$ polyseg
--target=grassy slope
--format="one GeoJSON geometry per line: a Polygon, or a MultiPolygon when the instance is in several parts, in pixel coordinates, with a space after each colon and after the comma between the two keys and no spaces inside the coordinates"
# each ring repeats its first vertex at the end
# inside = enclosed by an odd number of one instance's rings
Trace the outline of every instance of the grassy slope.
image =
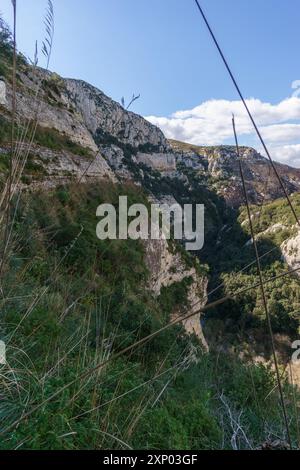
{"type": "MultiPolygon", "coordinates": [[[[227,145],[213,146],[201,146],[188,143],[179,141],[173,139],[169,139],[169,142],[172,147],[176,150],[185,152],[186,151],[193,152],[196,154],[200,155],[204,151],[207,156],[207,154],[211,154],[216,150],[218,150],[223,148],[230,149],[235,149],[235,147],[227,145]]],[[[242,146],[240,148],[242,149],[247,148],[242,146]]]]}
{"type": "MultiPolygon", "coordinates": [[[[101,201],[116,203],[119,194],[127,194],[131,203],[144,200],[143,193],[135,187],[118,187],[108,184],[62,187],[50,193],[41,193],[25,197],[17,211],[14,232],[14,246],[6,272],[2,305],[2,335],[7,339],[9,366],[1,369],[0,396],[1,430],[37,404],[41,404],[64,385],[75,380],[72,385],[42,407],[1,440],[0,448],[57,449],[123,448],[194,449],[230,447],[231,428],[228,414],[219,397],[223,394],[234,413],[243,410],[243,424],[253,445],[264,441],[264,423],[280,434],[282,428],[276,393],[272,393],[274,379],[272,373],[262,366],[246,365],[234,357],[202,355],[195,340],[185,336],[181,327],[172,328],[145,345],[123,356],[87,379],[80,380],[80,375],[113,353],[166,324],[174,306],[186,301],[185,287],[177,284],[166,290],[155,301],[144,288],[147,277],[142,246],[135,241],[98,241],[95,236],[95,209],[101,201]],[[197,365],[190,362],[191,351],[199,357],[197,365]],[[177,365],[186,360],[184,370],[177,365]]],[[[242,438],[239,445],[247,447],[242,438]]]]}

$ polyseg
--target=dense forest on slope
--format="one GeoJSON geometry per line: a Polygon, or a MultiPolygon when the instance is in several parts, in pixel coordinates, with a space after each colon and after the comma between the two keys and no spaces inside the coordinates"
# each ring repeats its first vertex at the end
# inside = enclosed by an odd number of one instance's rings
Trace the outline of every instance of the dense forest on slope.
{"type": "MultiPolygon", "coordinates": [[[[222,295],[228,294],[249,285],[254,284],[257,280],[257,266],[254,262],[254,252],[246,210],[243,206],[238,212],[232,226],[226,225],[222,231],[220,239],[215,251],[209,254],[215,268],[211,281],[211,288],[222,285],[222,295]]],[[[281,198],[271,203],[251,208],[253,216],[252,221],[256,235],[263,273],[264,279],[274,278],[286,272],[289,268],[283,256],[283,244],[298,232],[294,219],[287,202],[281,198]]],[[[270,352],[264,310],[259,290],[249,292],[241,298],[229,302],[225,305],[208,313],[209,323],[214,330],[216,319],[223,320],[223,340],[227,337],[236,344],[240,342],[241,337],[250,343],[253,350],[263,352],[267,357],[270,352]]],[[[290,339],[297,339],[299,333],[300,283],[299,276],[295,273],[287,277],[282,277],[266,284],[266,290],[274,333],[277,334],[279,350],[288,358],[290,354],[290,339]]],[[[292,201],[297,213],[300,214],[300,199],[298,194],[293,194],[292,201]]],[[[212,298],[221,295],[219,291],[212,294],[212,298]]]]}

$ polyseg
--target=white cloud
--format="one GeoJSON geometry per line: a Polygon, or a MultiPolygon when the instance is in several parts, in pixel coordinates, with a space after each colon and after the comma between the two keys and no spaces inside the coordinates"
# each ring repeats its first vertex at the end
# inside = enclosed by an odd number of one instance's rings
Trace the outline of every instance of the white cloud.
{"type": "Polygon", "coordinates": [[[282,162],[282,163],[290,165],[296,167],[300,167],[300,144],[297,144],[293,145],[273,146],[269,146],[271,154],[275,160],[282,162]]]}
{"type": "Polygon", "coordinates": [[[262,134],[265,140],[269,142],[283,143],[288,142],[292,143],[293,142],[297,143],[297,141],[300,142],[300,123],[298,124],[284,124],[265,126],[262,129],[262,134]]]}
{"type": "MultiPolygon", "coordinates": [[[[233,134],[231,121],[233,113],[235,116],[237,129],[239,136],[240,144],[249,145],[260,147],[252,125],[241,101],[215,100],[209,100],[192,109],[178,111],[167,117],[148,116],[146,119],[161,128],[167,137],[199,145],[219,145],[232,141],[233,134]]],[[[300,167],[300,98],[292,97],[275,104],[266,103],[253,98],[246,101],[258,125],[267,144],[272,148],[274,159],[300,167]]]]}

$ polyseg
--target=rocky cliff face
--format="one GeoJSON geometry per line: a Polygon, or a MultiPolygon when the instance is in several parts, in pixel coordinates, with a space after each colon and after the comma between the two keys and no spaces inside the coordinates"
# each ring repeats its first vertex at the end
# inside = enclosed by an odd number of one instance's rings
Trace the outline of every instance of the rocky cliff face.
{"type": "MultiPolygon", "coordinates": [[[[238,165],[234,148],[229,146],[213,147],[199,147],[174,141],[168,142],[161,131],[143,118],[127,110],[94,87],[80,80],[64,79],[55,74],[24,65],[19,74],[19,83],[17,99],[17,107],[20,120],[38,118],[39,126],[48,131],[56,131],[64,138],[90,151],[97,161],[97,165],[92,165],[91,176],[107,177],[112,178],[112,172],[117,179],[137,179],[137,174],[143,179],[145,173],[153,171],[174,180],[183,180],[187,171],[202,179],[202,184],[208,186],[225,199],[228,205],[236,207],[243,203],[243,198],[238,165]]],[[[283,195],[277,180],[271,169],[268,161],[252,148],[241,147],[241,151],[247,185],[251,202],[256,203],[275,199],[283,195]]],[[[300,170],[279,164],[275,164],[290,194],[300,189],[300,170]]],[[[0,82],[2,112],[11,108],[11,87],[1,79],[0,82]]],[[[66,160],[66,153],[55,154],[55,161],[62,160],[57,166],[57,176],[65,177],[71,153],[76,156],[76,152],[69,152],[66,160]]],[[[71,169],[71,177],[76,173],[80,177],[84,164],[71,169]]],[[[48,151],[49,165],[53,159],[48,151]]],[[[45,156],[45,151],[41,148],[41,154],[45,156]]],[[[37,147],[34,154],[38,154],[37,147]]]]}
{"type": "Polygon", "coordinates": [[[168,147],[167,141],[161,131],[139,116],[129,111],[125,111],[122,106],[106,96],[99,90],[83,81],[66,79],[68,80],[64,80],[65,90],[63,96],[69,106],[74,107],[81,117],[86,127],[93,137],[96,144],[101,144],[114,140],[124,145],[129,145],[136,149],[144,145],[152,146],[163,151],[168,147]]]}
{"type": "Polygon", "coordinates": [[[0,105],[6,105],[6,87],[5,82],[0,80],[0,105]]]}
{"type": "MultiPolygon", "coordinates": [[[[109,98],[96,88],[81,80],[63,79],[56,74],[48,72],[42,69],[34,69],[27,67],[18,75],[22,86],[18,86],[17,103],[18,113],[21,119],[32,119],[35,112],[41,126],[48,128],[55,129],[75,142],[94,151],[98,151],[98,145],[115,142],[131,146],[136,149],[144,145],[152,146],[162,151],[169,147],[168,143],[160,130],[136,114],[124,110],[122,106],[109,98]]],[[[2,80],[1,85],[3,103],[9,108],[11,107],[11,87],[2,80]]]]}
{"type": "MultiPolygon", "coordinates": [[[[285,261],[291,268],[292,269],[300,269],[300,232],[299,228],[295,227],[296,233],[294,236],[292,236],[281,244],[281,250],[283,257],[285,261]]],[[[299,270],[296,274],[300,275],[299,270]]]]}
{"type": "MultiPolygon", "coordinates": [[[[195,267],[187,267],[180,253],[172,252],[169,248],[166,240],[149,240],[146,244],[146,262],[150,272],[149,287],[156,297],[161,293],[162,287],[167,287],[171,286],[175,283],[179,283],[185,280],[190,280],[188,289],[187,304],[183,307],[178,307],[173,313],[173,318],[177,318],[183,315],[199,311],[206,303],[207,299],[206,294],[208,281],[206,276],[199,275],[195,267]]],[[[196,334],[205,350],[208,351],[208,346],[201,327],[201,314],[199,313],[194,316],[182,322],[188,334],[196,334]]]]}
{"type": "MultiPolygon", "coordinates": [[[[177,154],[177,160],[188,166],[195,171],[204,174],[210,178],[210,184],[220,195],[224,197],[228,204],[233,207],[237,207],[244,203],[239,166],[236,156],[236,151],[235,147],[228,146],[210,147],[199,147],[175,141],[169,141],[177,154]]],[[[268,160],[258,153],[255,149],[241,146],[240,151],[243,164],[244,175],[249,193],[251,203],[259,203],[263,201],[270,201],[283,196],[283,192],[271,166],[268,160]]],[[[282,179],[288,192],[291,193],[299,191],[300,187],[300,170],[282,164],[276,163],[276,168],[282,179]]]]}
{"type": "MultiPolygon", "coordinates": [[[[48,130],[56,130],[63,137],[98,155],[97,159],[101,168],[99,176],[103,176],[106,162],[118,178],[134,178],[134,173],[151,169],[174,179],[182,177],[182,167],[203,177],[203,184],[207,184],[208,177],[210,186],[227,201],[229,205],[236,206],[243,202],[239,173],[234,147],[198,147],[174,141],[168,142],[160,130],[141,117],[126,110],[94,87],[80,80],[64,79],[55,74],[42,69],[23,66],[19,73],[17,104],[18,113],[21,121],[37,118],[40,126],[48,130]]],[[[247,182],[252,202],[277,198],[282,195],[278,183],[271,170],[268,161],[253,149],[241,148],[247,182]]],[[[278,170],[284,180],[289,192],[299,191],[300,183],[300,171],[277,163],[278,170]]],[[[11,88],[8,82],[0,80],[2,112],[11,108],[11,88]]],[[[62,153],[62,164],[57,166],[58,173],[65,170],[64,156],[62,153]]],[[[78,176],[83,168],[78,168],[78,176]]],[[[111,176],[109,168],[106,175],[111,176]]]]}

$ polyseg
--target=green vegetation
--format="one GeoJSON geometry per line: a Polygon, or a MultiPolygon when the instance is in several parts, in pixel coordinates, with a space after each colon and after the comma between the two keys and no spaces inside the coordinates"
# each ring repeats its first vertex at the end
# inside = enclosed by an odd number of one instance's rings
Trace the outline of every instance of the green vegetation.
{"type": "Polygon", "coordinates": [[[8,27],[0,16],[0,75],[6,79],[10,79],[10,70],[9,61],[12,56],[12,49],[11,34],[8,27]]]}
{"type": "MultiPolygon", "coordinates": [[[[0,143],[7,142],[9,142],[11,138],[11,126],[8,118],[7,118],[2,115],[0,115],[0,143]]],[[[1,108],[0,110],[1,112],[1,108]]]]}
{"type": "MultiPolygon", "coordinates": [[[[7,25],[0,15],[0,78],[2,77],[6,79],[9,83],[12,79],[12,68],[13,46],[13,42],[11,33],[7,25]]],[[[21,53],[17,53],[17,66],[20,67],[26,64],[26,59],[21,53]]]]}
{"type": "MultiPolygon", "coordinates": [[[[169,142],[172,148],[173,147],[175,151],[189,152],[193,152],[198,155],[199,155],[203,154],[212,156],[213,154],[216,150],[221,151],[219,150],[225,149],[231,151],[236,151],[236,147],[234,146],[227,145],[211,146],[201,146],[179,141],[173,139],[169,139],[169,142]]],[[[241,146],[240,149],[242,150],[246,148],[246,147],[241,146]]]]}
{"type": "MultiPolygon", "coordinates": [[[[254,249],[252,243],[246,209],[242,207],[233,224],[227,225],[220,235],[220,244],[214,248],[209,246],[209,253],[210,265],[214,266],[210,289],[223,285],[210,299],[216,298],[240,290],[244,287],[257,284],[258,280],[254,249]],[[248,268],[244,269],[248,264],[248,268]]],[[[295,221],[286,201],[278,200],[260,207],[250,207],[253,215],[253,224],[257,239],[259,253],[262,257],[261,262],[264,279],[273,278],[287,271],[288,267],[282,259],[280,248],[282,242],[295,234],[295,221]],[[267,230],[275,224],[282,224],[282,226],[273,231],[267,230]]],[[[259,287],[210,312],[207,317],[211,326],[216,319],[223,320],[225,325],[223,341],[229,340],[236,343],[241,335],[248,341],[249,337],[258,339],[252,343],[253,349],[262,350],[261,338],[265,337],[265,341],[268,345],[265,314],[261,297],[259,287]]],[[[280,334],[288,334],[293,339],[298,337],[300,325],[300,281],[296,274],[269,282],[265,288],[274,332],[280,334]]],[[[297,212],[299,213],[300,203],[300,195],[293,195],[292,199],[297,212]]],[[[285,349],[285,345],[278,344],[279,349],[285,349]]],[[[266,353],[271,353],[266,346],[266,353]]]]}
{"type": "Polygon", "coordinates": [[[68,151],[76,155],[87,157],[92,157],[92,151],[72,141],[66,136],[54,129],[38,126],[37,130],[35,134],[35,143],[52,150],[58,151],[62,150],[68,151]]]}
{"type": "MultiPolygon", "coordinates": [[[[281,415],[272,372],[265,367],[244,363],[235,356],[203,353],[196,338],[186,336],[181,326],[172,327],[146,343],[114,359],[114,354],[167,324],[174,309],[185,304],[189,279],[162,290],[160,297],[155,300],[146,289],[148,274],[144,261],[143,245],[134,241],[98,241],[95,235],[96,207],[104,201],[117,204],[119,195],[127,194],[130,203],[145,202],[145,195],[135,186],[119,186],[101,184],[60,187],[50,193],[42,192],[24,197],[16,209],[14,232],[16,242],[7,267],[3,289],[1,335],[7,342],[8,366],[1,366],[0,396],[1,431],[38,405],[37,410],[2,437],[0,449],[111,449],[115,448],[180,449],[208,449],[231,448],[232,429],[228,406],[235,417],[241,415],[241,424],[253,448],[265,440],[265,430],[284,437],[281,415]],[[112,358],[106,366],[93,372],[92,368],[108,358],[112,358]]],[[[239,448],[248,448],[249,444],[240,432],[237,444],[239,448]]],[[[295,423],[292,419],[292,434],[295,439],[295,423]]],[[[289,387],[285,385],[285,393],[291,393],[289,387]]]]}
{"type": "MultiPolygon", "coordinates": [[[[256,215],[253,219],[253,225],[255,229],[258,233],[268,229],[268,228],[277,223],[284,225],[291,235],[292,227],[296,224],[294,216],[290,209],[288,202],[284,199],[278,199],[259,208],[252,207],[253,211],[256,215]]],[[[296,193],[290,196],[297,215],[300,217],[300,193],[296,193]]],[[[241,222],[247,220],[246,211],[245,207],[240,211],[239,220],[241,222]]],[[[268,237],[272,237],[272,234],[268,233],[268,237]]],[[[278,240],[277,244],[280,244],[280,240],[278,240]]],[[[246,221],[246,227],[248,224],[246,221]]]]}
{"type": "MultiPolygon", "coordinates": [[[[55,129],[47,128],[38,125],[35,134],[34,143],[49,149],[56,151],[68,151],[76,155],[88,158],[92,158],[92,151],[70,140],[67,136],[63,135],[55,129]]],[[[9,118],[4,116],[5,115],[0,115],[0,143],[6,143],[10,142],[11,136],[11,128],[9,118]]]]}
{"type": "MultiPolygon", "coordinates": [[[[210,185],[205,176],[182,166],[180,171],[186,176],[186,181],[164,177],[142,164],[137,167],[143,170],[143,176],[138,172],[137,178],[145,188],[158,197],[172,194],[179,203],[201,203],[205,205],[205,245],[198,255],[200,261],[198,268],[200,273],[210,274],[209,290],[215,291],[208,299],[212,301],[258,282],[254,251],[250,239],[249,225],[245,208],[241,208],[239,212],[226,206],[225,201],[213,191],[209,189],[210,185]]],[[[223,324],[217,336],[219,340],[240,345],[251,336],[259,339],[252,347],[260,349],[260,340],[263,336],[267,345],[266,321],[259,288],[208,312],[206,316],[206,329],[211,338],[215,337],[215,325],[220,320],[223,324]]],[[[264,256],[261,260],[264,278],[274,277],[286,271],[289,267],[283,262],[280,248],[281,243],[295,233],[295,221],[285,200],[278,200],[261,207],[251,207],[255,232],[258,236],[259,253],[264,256]],[[282,229],[262,233],[277,222],[283,224],[282,229]]],[[[288,334],[293,339],[297,338],[300,325],[299,303],[300,291],[300,282],[296,276],[279,279],[267,285],[266,289],[275,334],[288,334]]],[[[190,262],[194,265],[193,256],[187,254],[181,245],[176,244],[173,249],[180,250],[188,267],[190,262]]],[[[294,194],[291,199],[300,216],[300,195],[294,194]]],[[[271,352],[266,347],[266,356],[271,352]]]]}

